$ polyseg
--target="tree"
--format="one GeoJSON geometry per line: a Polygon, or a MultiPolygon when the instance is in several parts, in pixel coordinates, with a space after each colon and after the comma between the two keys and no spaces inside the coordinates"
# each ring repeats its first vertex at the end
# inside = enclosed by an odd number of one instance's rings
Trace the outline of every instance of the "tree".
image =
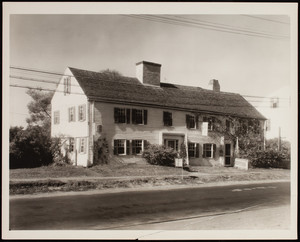
{"type": "Polygon", "coordinates": [[[121,76],[122,78],[122,74],[116,70],[114,70],[106,69],[99,72],[105,75],[106,75],[107,79],[110,80],[116,80],[120,78],[121,76]]]}
{"type": "Polygon", "coordinates": [[[51,101],[53,94],[54,93],[49,92],[45,92],[41,90],[31,90],[31,89],[26,92],[33,100],[27,105],[29,112],[30,116],[31,117],[26,119],[26,122],[30,125],[38,125],[42,127],[43,127],[50,132],[51,122],[51,101]]]}
{"type": "Polygon", "coordinates": [[[31,168],[51,164],[58,157],[60,146],[59,148],[60,141],[56,139],[52,139],[50,134],[51,116],[51,103],[52,93],[41,91],[43,90],[30,90],[26,92],[33,100],[28,104],[28,108],[30,116],[27,120],[28,126],[25,130],[23,127],[10,127],[10,168],[31,168]]]}

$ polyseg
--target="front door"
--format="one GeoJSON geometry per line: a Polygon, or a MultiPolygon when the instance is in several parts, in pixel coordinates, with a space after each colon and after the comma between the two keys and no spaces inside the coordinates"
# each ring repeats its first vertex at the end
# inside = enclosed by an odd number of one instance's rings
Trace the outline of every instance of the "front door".
{"type": "Polygon", "coordinates": [[[231,144],[225,144],[225,166],[231,165],[231,144]]]}
{"type": "Polygon", "coordinates": [[[171,148],[177,151],[178,151],[178,140],[174,139],[165,139],[164,142],[165,146],[169,148],[171,148]]]}

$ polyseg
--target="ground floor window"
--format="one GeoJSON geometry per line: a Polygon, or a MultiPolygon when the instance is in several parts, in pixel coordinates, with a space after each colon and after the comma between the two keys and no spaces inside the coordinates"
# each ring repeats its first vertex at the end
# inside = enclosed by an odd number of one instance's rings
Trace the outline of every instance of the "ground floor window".
{"type": "Polygon", "coordinates": [[[207,143],[208,144],[203,144],[203,157],[206,158],[214,158],[215,156],[216,146],[215,144],[207,143]]]}
{"type": "Polygon", "coordinates": [[[188,145],[188,154],[190,158],[199,158],[199,145],[200,144],[196,143],[189,142],[188,145]]]}
{"type": "Polygon", "coordinates": [[[74,152],[75,148],[75,142],[74,138],[70,138],[69,141],[69,152],[74,152]]]}
{"type": "Polygon", "coordinates": [[[132,140],[132,154],[141,154],[143,150],[143,140],[132,140]]]}
{"type": "Polygon", "coordinates": [[[119,155],[125,155],[126,153],[125,154],[126,149],[125,148],[125,143],[126,145],[125,139],[116,139],[118,140],[114,140],[114,154],[119,155]]]}
{"type": "Polygon", "coordinates": [[[170,148],[171,148],[177,151],[179,150],[178,147],[179,140],[175,139],[164,139],[164,143],[165,147],[170,148]]]}
{"type": "Polygon", "coordinates": [[[86,153],[86,138],[80,138],[80,143],[79,152],[82,153],[86,153]]]}

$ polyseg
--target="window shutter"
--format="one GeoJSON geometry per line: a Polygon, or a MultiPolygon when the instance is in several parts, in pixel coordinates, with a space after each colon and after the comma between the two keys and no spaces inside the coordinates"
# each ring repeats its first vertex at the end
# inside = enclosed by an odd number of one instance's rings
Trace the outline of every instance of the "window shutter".
{"type": "Polygon", "coordinates": [[[74,116],[73,114],[74,120],[73,120],[75,123],[76,119],[76,112],[75,111],[76,109],[74,105],[73,110],[74,116]]]}
{"type": "Polygon", "coordinates": [[[200,148],[199,143],[196,143],[196,156],[194,157],[199,158],[199,146],[200,148]]]}
{"type": "Polygon", "coordinates": [[[203,144],[202,155],[203,158],[207,157],[205,156],[206,144],[203,144]]]}
{"type": "Polygon", "coordinates": [[[136,109],[132,109],[132,123],[135,124],[136,124],[136,109]]]}
{"type": "Polygon", "coordinates": [[[126,155],[130,155],[130,140],[126,140],[126,155]]]}
{"type": "Polygon", "coordinates": [[[70,112],[71,112],[71,108],[68,108],[68,121],[70,122],[71,121],[71,117],[70,112]]]}
{"type": "Polygon", "coordinates": [[[83,138],[84,142],[84,152],[86,155],[87,151],[87,139],[85,138],[83,138]]]}
{"type": "Polygon", "coordinates": [[[114,108],[114,119],[115,123],[118,123],[119,119],[118,121],[118,108],[114,108]]]}
{"type": "Polygon", "coordinates": [[[86,104],[84,104],[83,107],[83,121],[87,120],[86,119],[86,104]]]}
{"type": "Polygon", "coordinates": [[[199,123],[198,125],[199,117],[197,114],[195,117],[195,122],[196,124],[195,125],[197,130],[199,127],[199,123]]]}
{"type": "Polygon", "coordinates": [[[114,155],[118,155],[117,144],[117,140],[114,140],[114,155]]]}
{"type": "Polygon", "coordinates": [[[213,144],[213,158],[217,157],[216,156],[216,144],[213,144]]]}
{"type": "Polygon", "coordinates": [[[81,105],[79,105],[78,108],[78,121],[80,121],[80,109],[81,105]]]}
{"type": "Polygon", "coordinates": [[[126,109],[126,121],[128,125],[130,122],[130,109],[126,109]]]}
{"type": "Polygon", "coordinates": [[[188,115],[186,115],[186,127],[189,128],[190,128],[190,124],[189,119],[190,121],[190,116],[188,115]]]}
{"type": "Polygon", "coordinates": [[[147,110],[144,110],[144,125],[147,125],[147,110]]]}
{"type": "Polygon", "coordinates": [[[148,145],[148,141],[147,140],[143,140],[143,152],[147,147],[148,145]]]}

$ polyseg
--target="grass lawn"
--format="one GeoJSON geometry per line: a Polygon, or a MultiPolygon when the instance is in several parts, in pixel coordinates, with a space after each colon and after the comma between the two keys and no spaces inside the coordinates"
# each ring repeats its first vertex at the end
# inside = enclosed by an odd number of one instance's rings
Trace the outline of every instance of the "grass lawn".
{"type": "Polygon", "coordinates": [[[217,182],[240,181],[274,180],[283,179],[288,180],[290,177],[290,170],[276,169],[250,169],[247,171],[241,170],[231,167],[192,167],[192,173],[180,168],[158,166],[147,164],[123,164],[119,163],[108,165],[100,165],[88,168],[69,166],[50,166],[28,169],[10,169],[10,194],[26,194],[47,193],[57,191],[70,191],[99,190],[110,188],[128,188],[133,187],[156,186],[194,184],[194,185],[217,182]],[[96,179],[99,177],[116,177],[116,179],[96,179]],[[121,179],[117,177],[126,177],[126,179],[121,179]],[[179,176],[182,174],[186,176],[183,177],[179,176]]]}
{"type": "Polygon", "coordinates": [[[137,176],[176,175],[186,174],[190,174],[190,173],[180,168],[170,167],[157,166],[148,164],[115,164],[111,165],[100,165],[87,168],[71,166],[47,166],[35,168],[27,169],[10,169],[10,179],[27,179],[50,178],[75,177],[114,177],[133,176],[137,176]]]}

